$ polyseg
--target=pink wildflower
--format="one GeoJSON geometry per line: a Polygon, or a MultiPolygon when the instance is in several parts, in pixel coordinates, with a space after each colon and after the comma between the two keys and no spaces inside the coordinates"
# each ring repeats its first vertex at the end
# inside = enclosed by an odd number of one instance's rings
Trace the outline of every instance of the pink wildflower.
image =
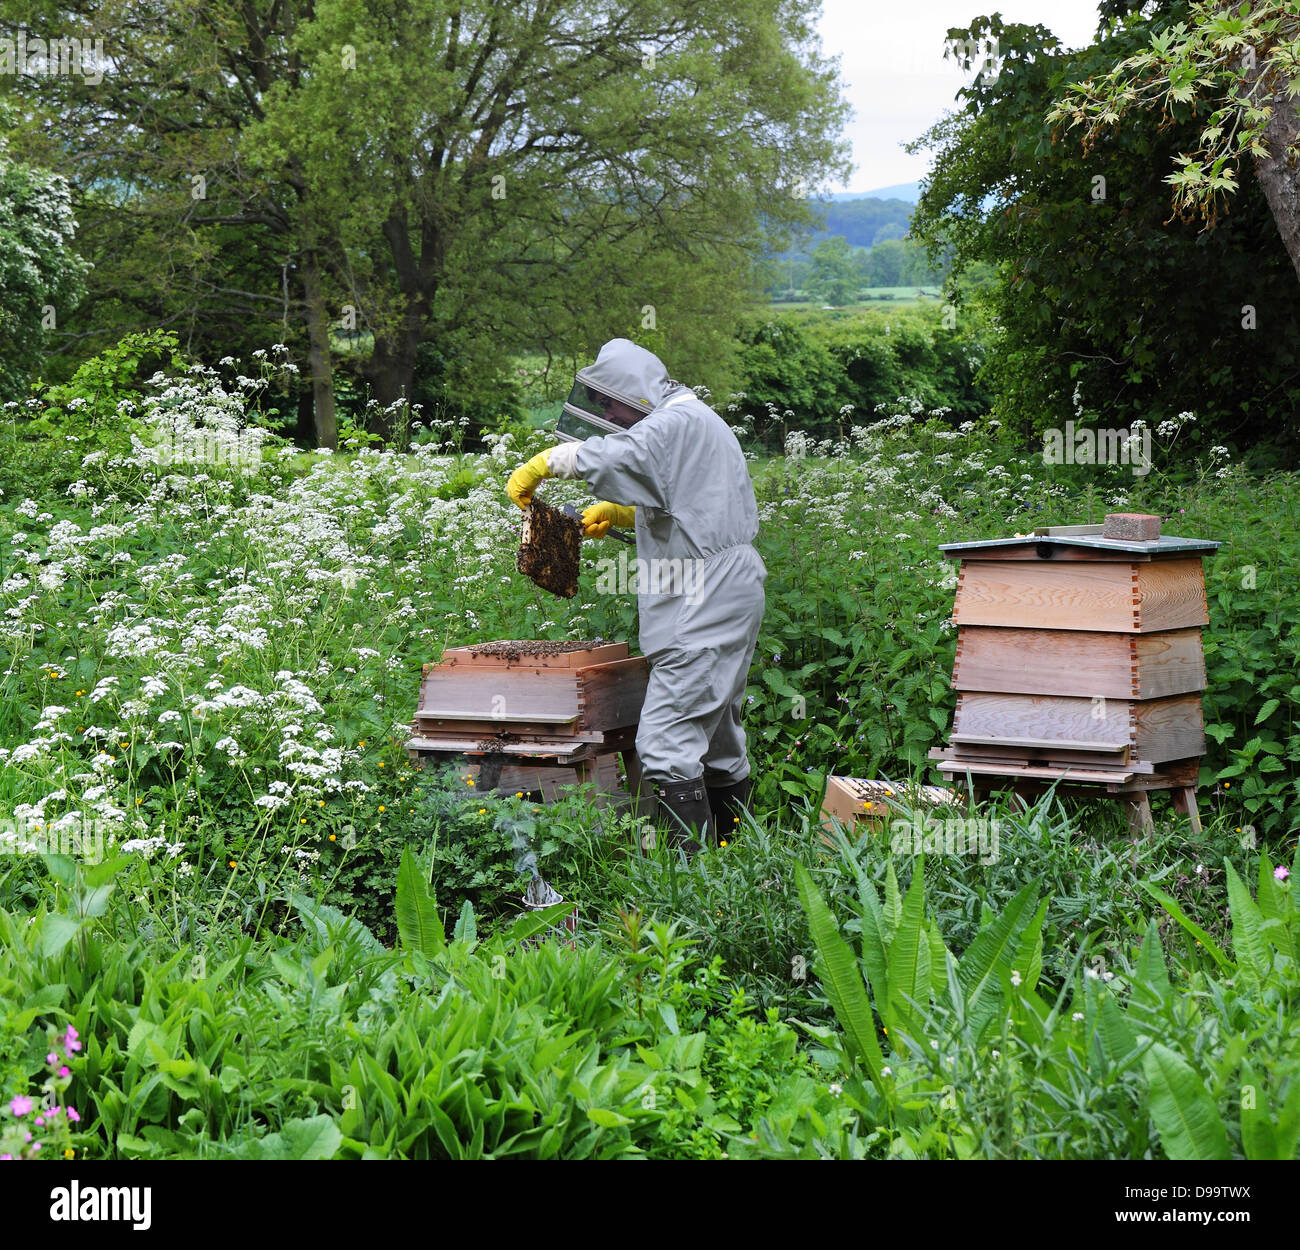
{"type": "Polygon", "coordinates": [[[23,1096],[18,1096],[13,1099],[10,1104],[10,1110],[13,1115],[17,1117],[23,1117],[32,1110],[32,1103],[30,1098],[23,1096]]]}
{"type": "Polygon", "coordinates": [[[69,1106],[67,1109],[67,1115],[69,1120],[73,1122],[79,1122],[81,1118],[79,1114],[74,1107],[69,1106]]]}
{"type": "Polygon", "coordinates": [[[1290,875],[1289,870],[1283,865],[1278,865],[1274,870],[1274,878],[1280,881],[1285,881],[1290,875]]]}

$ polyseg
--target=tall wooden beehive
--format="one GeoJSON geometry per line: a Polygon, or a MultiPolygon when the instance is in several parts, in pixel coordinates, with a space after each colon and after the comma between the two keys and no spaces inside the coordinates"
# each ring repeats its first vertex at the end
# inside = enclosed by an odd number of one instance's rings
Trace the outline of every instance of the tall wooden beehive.
{"type": "Polygon", "coordinates": [[[1150,818],[1144,794],[1151,789],[1170,789],[1195,822],[1194,791],[1204,741],[1201,693],[1206,683],[1200,630],[1208,623],[1202,557],[1218,548],[1218,542],[1159,536],[1159,518],[1115,514],[1104,525],[1042,529],[1027,537],[944,544],[940,550],[960,564],[953,619],[959,629],[953,679],[958,701],[949,746],[929,752],[948,779],[970,775],[976,789],[999,788],[1008,782],[1031,791],[1057,780],[1139,797],[1144,825],[1150,818]]]}

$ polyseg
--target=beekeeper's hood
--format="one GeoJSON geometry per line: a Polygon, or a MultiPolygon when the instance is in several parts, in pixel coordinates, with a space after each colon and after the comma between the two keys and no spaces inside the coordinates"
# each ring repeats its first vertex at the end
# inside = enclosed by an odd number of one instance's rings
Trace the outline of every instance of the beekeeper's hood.
{"type": "Polygon", "coordinates": [[[609,340],[601,349],[594,364],[578,371],[574,385],[557,427],[557,433],[563,437],[579,440],[628,428],[642,417],[650,413],[672,394],[686,389],[681,384],[669,378],[666,367],[655,354],[626,339],[609,340]]]}

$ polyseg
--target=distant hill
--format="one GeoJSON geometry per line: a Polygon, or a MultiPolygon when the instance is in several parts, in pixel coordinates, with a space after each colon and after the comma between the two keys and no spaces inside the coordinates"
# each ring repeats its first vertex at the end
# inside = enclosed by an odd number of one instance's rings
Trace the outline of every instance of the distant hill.
{"type": "Polygon", "coordinates": [[[901,199],[887,199],[853,196],[846,198],[823,199],[812,206],[825,214],[825,225],[799,241],[792,250],[779,254],[779,260],[809,258],[820,239],[842,236],[854,247],[869,248],[882,241],[903,238],[907,234],[914,205],[901,199]]]}
{"type": "Polygon", "coordinates": [[[919,202],[920,188],[920,182],[912,182],[874,189],[863,192],[838,194],[831,198],[840,199],[870,198],[885,199],[900,199],[915,206],[919,202]]]}

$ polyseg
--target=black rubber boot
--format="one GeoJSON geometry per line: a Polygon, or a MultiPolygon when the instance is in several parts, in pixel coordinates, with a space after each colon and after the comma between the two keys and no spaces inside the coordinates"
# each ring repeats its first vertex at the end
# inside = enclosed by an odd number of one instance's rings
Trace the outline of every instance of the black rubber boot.
{"type": "Polygon", "coordinates": [[[751,777],[747,777],[727,786],[707,787],[707,794],[717,841],[729,840],[738,828],[743,810],[748,808],[752,787],[751,777]]]}
{"type": "Polygon", "coordinates": [[[661,813],[661,821],[671,845],[682,847],[691,856],[701,849],[702,843],[714,841],[711,812],[702,776],[692,781],[661,784],[659,798],[661,813]]]}

